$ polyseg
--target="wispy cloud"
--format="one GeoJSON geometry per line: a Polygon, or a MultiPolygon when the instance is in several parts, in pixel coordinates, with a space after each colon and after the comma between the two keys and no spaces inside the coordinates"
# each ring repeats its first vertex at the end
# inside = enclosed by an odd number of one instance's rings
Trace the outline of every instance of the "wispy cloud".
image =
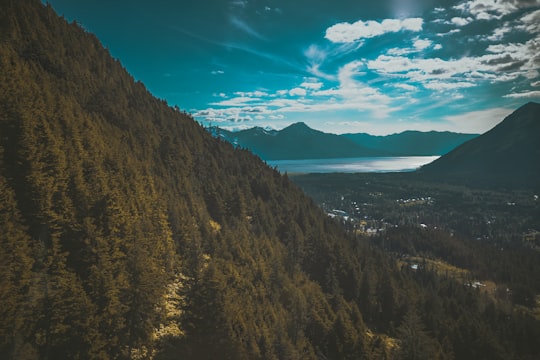
{"type": "Polygon", "coordinates": [[[245,33],[260,40],[268,41],[269,40],[254,29],[254,28],[247,24],[247,23],[236,16],[230,16],[230,20],[231,24],[245,33]]]}
{"type": "Polygon", "coordinates": [[[536,98],[540,98],[540,91],[536,90],[537,91],[528,91],[524,92],[512,93],[506,95],[503,97],[512,98],[522,98],[529,99],[536,98]]]}

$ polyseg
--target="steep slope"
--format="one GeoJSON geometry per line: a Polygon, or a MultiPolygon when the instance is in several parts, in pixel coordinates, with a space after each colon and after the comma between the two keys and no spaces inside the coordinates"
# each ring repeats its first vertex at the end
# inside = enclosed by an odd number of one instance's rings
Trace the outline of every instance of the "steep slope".
{"type": "Polygon", "coordinates": [[[312,129],[304,123],[295,123],[279,131],[269,131],[259,128],[254,128],[237,132],[221,132],[224,138],[232,143],[250,150],[265,160],[279,160],[331,158],[342,158],[368,156],[378,156],[391,155],[383,150],[374,150],[358,144],[350,140],[338,135],[326,133],[312,129]]]}
{"type": "Polygon", "coordinates": [[[420,156],[443,155],[447,153],[463,143],[478,136],[475,134],[467,134],[448,132],[440,132],[432,131],[428,132],[412,131],[406,131],[401,133],[384,136],[375,136],[363,133],[342,135],[360,145],[376,150],[385,151],[396,156],[420,156]]]}
{"type": "Polygon", "coordinates": [[[502,122],[486,133],[474,139],[463,144],[449,153],[422,168],[421,173],[439,176],[457,180],[493,183],[526,183],[536,185],[540,185],[540,104],[531,102],[524,105],[505,118],[502,122]]]}
{"type": "Polygon", "coordinates": [[[365,328],[349,290],[330,302],[325,276],[330,273],[338,289],[346,277],[358,271],[348,254],[349,243],[343,232],[328,220],[298,188],[246,151],[234,150],[230,144],[215,140],[191,118],[150,95],[142,84],[134,81],[91,34],[58,18],[52,9],[38,1],[20,0],[1,2],[0,95],[0,273],[1,303],[0,358],[111,359],[145,358],[170,351],[173,358],[315,358],[316,350],[330,357],[343,356],[345,343],[349,354],[365,351],[365,328]],[[346,339],[333,330],[336,321],[354,334],[354,339],[346,339]],[[331,247],[337,259],[350,264],[340,271],[336,261],[324,256],[331,247]]]}
{"type": "MultiPolygon", "coordinates": [[[[331,222],[296,186],[248,152],[215,139],[186,114],[153,97],[114,60],[92,34],[57,17],[52,8],[34,0],[12,0],[0,2],[0,229],[0,290],[0,354],[2,359],[112,359],[157,358],[302,359],[356,357],[372,352],[355,295],[361,277],[359,261],[389,270],[385,280],[397,284],[398,272],[354,244],[336,223],[331,222]]],[[[374,344],[373,351],[386,352],[385,346],[374,344]]],[[[375,285],[380,278],[375,274],[369,278],[375,285]]]]}

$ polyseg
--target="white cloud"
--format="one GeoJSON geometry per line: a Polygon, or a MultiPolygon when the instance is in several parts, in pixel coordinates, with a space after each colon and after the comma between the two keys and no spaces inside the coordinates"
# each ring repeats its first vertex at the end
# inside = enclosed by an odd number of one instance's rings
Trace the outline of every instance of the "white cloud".
{"type": "Polygon", "coordinates": [[[224,74],[224,71],[222,70],[215,70],[210,73],[213,75],[219,75],[224,74]]]}
{"type": "Polygon", "coordinates": [[[532,34],[536,34],[540,33],[540,10],[537,10],[525,15],[521,18],[521,29],[527,32],[532,34]]]}
{"type": "Polygon", "coordinates": [[[228,131],[235,132],[249,129],[253,127],[253,125],[244,124],[236,125],[238,124],[230,125],[221,125],[220,123],[220,128],[228,131]]]}
{"type": "Polygon", "coordinates": [[[453,24],[460,27],[464,26],[470,23],[473,19],[469,17],[468,18],[458,17],[454,17],[449,21],[453,24]]]}
{"type": "Polygon", "coordinates": [[[498,68],[501,70],[505,70],[510,67],[514,70],[518,69],[523,71],[528,70],[537,70],[540,62],[540,39],[532,39],[524,43],[515,43],[491,45],[486,50],[491,53],[483,56],[488,59],[494,56],[499,59],[507,59],[508,61],[506,65],[498,68]]]}
{"type": "Polygon", "coordinates": [[[234,98],[223,100],[218,102],[210,103],[210,105],[217,106],[240,106],[245,105],[252,102],[260,100],[259,98],[255,98],[247,96],[239,96],[234,98]]]}
{"type": "Polygon", "coordinates": [[[406,47],[402,47],[404,48],[392,48],[386,51],[388,55],[397,56],[406,55],[411,53],[415,51],[410,48],[406,47]]]}
{"type": "Polygon", "coordinates": [[[299,87],[289,90],[289,95],[292,96],[306,96],[307,92],[305,88],[302,88],[299,87]]]}
{"type": "Polygon", "coordinates": [[[408,91],[416,91],[417,89],[418,88],[409,84],[403,83],[396,83],[391,85],[394,86],[394,87],[408,91]]]}
{"type": "Polygon", "coordinates": [[[474,87],[475,85],[474,83],[468,82],[460,82],[462,81],[454,82],[432,81],[425,83],[422,85],[427,89],[439,91],[443,91],[459,89],[466,88],[474,87]]]}
{"type": "Polygon", "coordinates": [[[534,6],[538,6],[538,0],[470,0],[453,7],[454,9],[462,11],[463,13],[472,15],[478,20],[489,20],[500,19],[504,16],[514,13],[521,9],[529,8],[534,6]]]}
{"type": "Polygon", "coordinates": [[[461,30],[459,29],[453,29],[445,33],[441,33],[437,34],[437,36],[441,36],[441,37],[450,35],[461,32],[461,30]]]}
{"type": "Polygon", "coordinates": [[[324,84],[316,79],[306,79],[300,86],[300,87],[311,90],[318,90],[322,88],[323,85],[324,84]]]}
{"type": "Polygon", "coordinates": [[[493,42],[497,42],[502,40],[506,34],[507,34],[513,31],[514,29],[515,28],[508,23],[503,24],[505,25],[501,25],[494,30],[493,34],[490,35],[486,37],[487,40],[493,42]]]}
{"type": "Polygon", "coordinates": [[[479,20],[483,20],[500,19],[504,15],[514,12],[517,8],[513,5],[513,1],[505,0],[472,0],[460,4],[454,7],[454,9],[460,10],[465,13],[470,14],[474,16],[479,20]]]}
{"type": "Polygon", "coordinates": [[[423,39],[419,39],[414,41],[413,46],[418,50],[423,50],[431,46],[432,45],[432,41],[431,40],[423,39]]]}
{"type": "Polygon", "coordinates": [[[364,39],[371,38],[382,35],[386,33],[390,33],[402,31],[410,31],[417,32],[422,30],[423,20],[422,18],[408,18],[403,20],[393,19],[386,19],[381,22],[373,21],[365,21],[360,20],[354,23],[339,23],[327,28],[325,38],[335,43],[346,43],[355,42],[364,39]]]}
{"type": "Polygon", "coordinates": [[[256,97],[263,97],[268,96],[268,93],[262,91],[256,90],[257,91],[247,92],[235,92],[234,94],[240,97],[247,97],[251,98],[256,97]]]}
{"type": "Polygon", "coordinates": [[[451,90],[459,88],[471,87],[480,81],[493,82],[505,82],[516,79],[521,76],[533,79],[538,76],[538,65],[540,61],[540,41],[533,39],[523,43],[498,44],[488,46],[486,54],[478,57],[464,57],[456,59],[426,58],[413,58],[401,55],[394,55],[392,51],[367,62],[368,70],[374,71],[379,75],[404,80],[410,83],[423,83],[425,88],[436,90],[451,90]]]}
{"type": "Polygon", "coordinates": [[[509,98],[533,98],[540,99],[540,91],[536,90],[537,91],[530,91],[517,93],[513,93],[505,95],[504,97],[509,98]]]}

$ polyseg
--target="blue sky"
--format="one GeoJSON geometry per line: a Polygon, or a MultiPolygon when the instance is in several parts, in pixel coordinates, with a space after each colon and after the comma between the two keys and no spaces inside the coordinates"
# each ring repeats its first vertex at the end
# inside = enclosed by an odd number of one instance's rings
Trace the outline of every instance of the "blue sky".
{"type": "Polygon", "coordinates": [[[201,123],[235,130],[256,126],[279,129],[301,120],[315,129],[333,133],[364,132],[379,135],[411,130],[430,130],[481,133],[487,131],[515,109],[528,101],[540,101],[540,0],[381,0],[375,1],[331,0],[216,0],[174,1],[49,0],[54,9],[69,20],[75,20],[87,30],[96,34],[102,42],[136,79],[142,81],[154,95],[191,113],[201,123]]]}

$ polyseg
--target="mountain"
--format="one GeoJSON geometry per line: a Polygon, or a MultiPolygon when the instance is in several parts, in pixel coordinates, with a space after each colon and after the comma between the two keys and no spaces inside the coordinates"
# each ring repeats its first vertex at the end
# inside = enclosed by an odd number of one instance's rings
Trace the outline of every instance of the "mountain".
{"type": "Polygon", "coordinates": [[[412,131],[406,131],[401,133],[384,136],[375,136],[363,133],[351,134],[343,134],[343,136],[354,141],[356,143],[371,149],[389,152],[395,156],[422,156],[443,155],[465,142],[479,136],[476,134],[468,134],[448,132],[440,132],[432,131],[428,132],[412,131]]]}
{"type": "MultiPolygon", "coordinates": [[[[328,218],[289,178],[270,168],[251,153],[215,138],[185,113],[152,96],[141,82],[136,82],[95,37],[75,23],[69,24],[39,0],[4,0],[0,2],[0,319],[0,359],[351,359],[408,358],[420,353],[427,358],[522,358],[538,358],[539,323],[524,312],[513,311],[455,280],[425,269],[413,272],[377,247],[371,240],[346,233],[341,224],[328,218]]],[[[301,126],[290,131],[307,131],[301,126]]]]}
{"type": "MultiPolygon", "coordinates": [[[[0,235],[0,359],[280,359],[357,358],[390,351],[379,335],[370,338],[356,296],[362,282],[361,267],[379,269],[363,281],[365,290],[384,282],[388,292],[403,283],[401,273],[381,258],[381,253],[349,237],[340,225],[330,220],[297,186],[249,152],[212,137],[187,114],[152,96],[141,82],[136,82],[91,33],[58,17],[51,6],[36,0],[5,0],[0,2],[0,235]]],[[[377,326],[381,332],[391,330],[389,318],[374,316],[370,327],[377,326]]],[[[381,309],[391,311],[401,305],[389,298],[381,309]]]]}
{"type": "Polygon", "coordinates": [[[248,149],[265,160],[296,159],[341,158],[368,156],[379,156],[390,155],[384,151],[370,149],[338,135],[325,133],[311,128],[304,123],[300,122],[291,125],[279,131],[272,130],[270,131],[257,127],[236,132],[228,132],[223,130],[219,130],[220,136],[234,144],[248,149]]]}
{"type": "Polygon", "coordinates": [[[420,156],[443,155],[457,146],[477,136],[473,134],[463,134],[447,132],[429,132],[407,131],[402,133],[385,136],[375,136],[364,133],[338,135],[326,133],[312,129],[304,123],[296,123],[279,131],[273,130],[268,130],[256,127],[236,132],[232,132],[216,128],[210,129],[213,134],[236,145],[250,150],[265,160],[335,158],[382,156],[420,156]]]}
{"type": "Polygon", "coordinates": [[[531,183],[535,185],[540,185],[540,103],[529,102],[518,109],[508,116],[500,123],[492,129],[484,134],[463,144],[435,161],[423,167],[420,172],[426,174],[458,180],[490,183],[498,182],[503,183],[531,183]]]}
{"type": "Polygon", "coordinates": [[[37,0],[5,0],[0,3],[0,275],[0,359],[250,359],[305,358],[358,356],[368,350],[367,328],[359,313],[350,279],[360,279],[359,264],[364,246],[353,248],[350,238],[292,183],[246,150],[235,149],[227,142],[216,140],[188,115],[153,97],[141,82],[136,82],[91,33],[58,17],[52,7],[37,0]]]}

